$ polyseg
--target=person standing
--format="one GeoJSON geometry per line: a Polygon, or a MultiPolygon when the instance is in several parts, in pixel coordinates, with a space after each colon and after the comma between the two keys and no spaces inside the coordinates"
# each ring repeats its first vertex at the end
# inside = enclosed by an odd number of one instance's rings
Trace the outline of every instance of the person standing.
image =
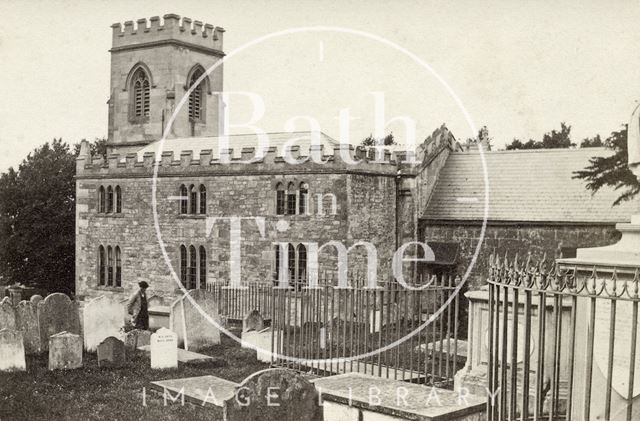
{"type": "Polygon", "coordinates": [[[138,283],[140,289],[134,293],[129,299],[127,303],[127,313],[132,316],[132,323],[136,329],[147,330],[149,329],[149,323],[148,302],[146,294],[146,291],[149,285],[145,280],[138,283]]]}

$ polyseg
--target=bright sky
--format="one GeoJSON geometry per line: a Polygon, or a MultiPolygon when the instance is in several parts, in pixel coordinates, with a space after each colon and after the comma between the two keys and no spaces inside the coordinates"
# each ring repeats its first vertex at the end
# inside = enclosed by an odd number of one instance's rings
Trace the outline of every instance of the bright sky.
{"type": "MultiPolygon", "coordinates": [[[[537,139],[564,121],[572,125],[574,142],[596,134],[605,136],[627,121],[640,95],[640,4],[636,1],[492,1],[304,1],[122,1],[0,1],[0,171],[16,165],[35,147],[57,136],[70,142],[106,136],[111,23],[173,13],[225,27],[225,52],[270,33],[296,27],[323,25],[366,31],[385,38],[416,54],[437,72],[461,100],[477,127],[487,125],[498,148],[517,137],[523,140],[537,139]]],[[[257,92],[264,98],[267,112],[259,124],[265,131],[283,131],[287,120],[298,115],[313,115],[327,134],[338,139],[340,132],[337,117],[340,109],[348,108],[353,119],[349,130],[353,144],[373,131],[373,91],[385,92],[387,119],[403,114],[415,119],[420,139],[444,122],[461,141],[472,134],[458,105],[436,78],[398,51],[374,41],[350,35],[312,32],[277,38],[245,50],[225,63],[225,90],[257,92]]],[[[239,103],[230,105],[232,122],[245,120],[250,110],[239,103]]],[[[405,132],[402,125],[392,124],[389,128],[401,141],[405,132]]],[[[309,129],[301,121],[296,129],[309,129]]]]}

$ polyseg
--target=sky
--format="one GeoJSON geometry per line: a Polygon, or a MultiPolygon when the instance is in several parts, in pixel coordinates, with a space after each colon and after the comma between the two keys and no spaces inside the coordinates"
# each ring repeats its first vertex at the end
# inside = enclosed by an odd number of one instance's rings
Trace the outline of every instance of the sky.
{"type": "MultiPolygon", "coordinates": [[[[336,139],[348,132],[348,141],[356,143],[373,131],[374,92],[383,92],[386,127],[402,144],[406,136],[405,125],[394,116],[406,116],[415,122],[417,139],[423,139],[444,122],[460,141],[473,135],[472,127],[488,126],[495,148],[501,148],[515,138],[540,140],[545,132],[559,128],[561,121],[571,125],[574,142],[598,134],[605,136],[627,122],[640,95],[640,2],[634,1],[447,1],[243,1],[70,1],[0,0],[0,171],[19,164],[30,151],[55,137],[72,143],[107,135],[111,23],[173,13],[224,27],[224,49],[227,54],[259,38],[280,31],[303,27],[336,27],[369,34],[364,36],[344,32],[309,30],[271,38],[241,50],[224,63],[224,90],[256,92],[264,99],[265,113],[258,123],[264,131],[284,131],[290,128],[309,130],[308,122],[295,116],[313,116],[324,132],[336,139]],[[347,129],[340,125],[339,112],[347,108],[351,120],[347,129]],[[407,52],[428,65],[420,66],[407,52]]],[[[230,105],[230,121],[239,123],[248,120],[252,107],[238,94],[230,105]]],[[[240,126],[231,132],[248,132],[240,126]]]]}

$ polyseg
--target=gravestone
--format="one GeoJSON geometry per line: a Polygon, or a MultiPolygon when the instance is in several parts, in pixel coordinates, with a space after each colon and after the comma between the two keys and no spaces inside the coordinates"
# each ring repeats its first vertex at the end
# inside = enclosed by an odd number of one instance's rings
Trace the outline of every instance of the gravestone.
{"type": "Polygon", "coordinates": [[[252,310],[243,320],[243,332],[251,331],[252,330],[256,331],[260,331],[264,329],[264,320],[262,316],[258,310],[252,310]]]}
{"type": "Polygon", "coordinates": [[[61,332],[66,332],[81,335],[81,329],[78,308],[77,304],[64,294],[60,293],[55,293],[48,296],[38,304],[38,319],[42,346],[46,349],[49,343],[49,337],[61,332]]]}
{"type": "MultiPolygon", "coordinates": [[[[242,332],[241,343],[241,348],[246,348],[255,349],[257,352],[257,359],[262,362],[270,363],[272,359],[272,354],[271,354],[273,338],[274,335],[270,328],[266,328],[260,331],[248,331],[242,332]]],[[[282,343],[283,332],[279,330],[280,339],[280,343],[282,343]]]]}
{"type": "Polygon", "coordinates": [[[42,349],[41,339],[38,322],[37,305],[30,301],[21,301],[15,309],[16,317],[16,324],[17,330],[22,331],[25,351],[28,354],[33,354],[40,353],[42,349]]]}
{"type": "Polygon", "coordinates": [[[290,370],[282,369],[267,369],[253,374],[244,380],[237,388],[234,396],[226,400],[224,404],[224,421],[322,421],[322,409],[319,405],[319,398],[315,386],[300,374],[290,370]]]}
{"type": "Polygon", "coordinates": [[[37,308],[38,303],[42,301],[43,299],[44,298],[40,295],[36,294],[31,297],[29,301],[37,308]]]}
{"type": "Polygon", "coordinates": [[[15,310],[13,306],[9,297],[4,297],[0,302],[0,329],[5,329],[16,330],[16,319],[15,310]]]}
{"type": "Polygon", "coordinates": [[[82,360],[83,344],[80,336],[69,332],[60,332],[49,337],[48,345],[49,351],[49,370],[64,369],[73,369],[82,367],[82,360]]]}
{"type": "Polygon", "coordinates": [[[135,354],[139,347],[148,346],[150,345],[151,333],[150,331],[144,330],[135,329],[126,333],[124,342],[127,358],[131,358],[135,354]]]}
{"type": "Polygon", "coordinates": [[[112,336],[110,336],[102,341],[97,347],[97,359],[99,367],[119,367],[123,365],[125,361],[125,346],[122,341],[112,336]]]}
{"type": "Polygon", "coordinates": [[[120,336],[120,330],[124,325],[123,312],[125,311],[122,303],[109,297],[101,296],[86,303],[84,307],[83,317],[84,345],[86,350],[90,352],[96,351],[97,346],[105,339],[111,336],[120,336]]]}
{"type": "Polygon", "coordinates": [[[157,332],[151,335],[150,346],[150,351],[151,369],[162,369],[177,368],[178,364],[178,352],[177,347],[178,343],[177,336],[175,333],[165,328],[160,328],[157,332]]]}
{"type": "Polygon", "coordinates": [[[205,347],[220,343],[220,334],[219,329],[215,324],[211,323],[205,315],[212,319],[220,326],[222,322],[218,312],[218,308],[213,293],[202,290],[190,290],[186,294],[179,298],[172,304],[170,314],[170,326],[172,331],[177,333],[179,345],[186,350],[198,351],[205,347]]]}
{"type": "Polygon", "coordinates": [[[22,332],[8,329],[0,329],[0,371],[26,371],[25,353],[22,334],[22,332]]]}

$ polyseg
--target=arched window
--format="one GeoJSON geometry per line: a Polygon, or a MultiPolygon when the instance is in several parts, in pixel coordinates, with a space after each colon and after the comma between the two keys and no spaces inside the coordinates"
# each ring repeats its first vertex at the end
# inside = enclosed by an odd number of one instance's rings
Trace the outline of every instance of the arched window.
{"type": "Polygon", "coordinates": [[[307,253],[305,245],[299,244],[297,247],[297,280],[300,282],[306,282],[307,278],[307,253]]]}
{"type": "Polygon", "coordinates": [[[296,204],[296,188],[294,184],[295,183],[289,183],[288,187],[287,188],[287,214],[292,215],[296,214],[297,207],[296,204]]]}
{"type": "Polygon", "coordinates": [[[190,209],[189,212],[191,214],[196,214],[197,212],[197,201],[198,193],[194,185],[190,185],[189,190],[190,209]]]}
{"type": "Polygon", "coordinates": [[[112,213],[113,211],[114,197],[113,192],[113,188],[110,186],[108,186],[106,192],[106,213],[112,213]]]}
{"type": "Polygon", "coordinates": [[[121,251],[118,245],[115,248],[115,286],[120,288],[121,284],[121,277],[122,271],[121,273],[122,268],[121,261],[121,251]]]}
{"type": "Polygon", "coordinates": [[[183,214],[187,214],[188,212],[188,192],[187,188],[184,184],[180,186],[180,213],[183,214]]]}
{"type": "Polygon", "coordinates": [[[187,286],[187,251],[186,246],[182,245],[180,247],[180,280],[182,284],[185,289],[187,286]]]}
{"type": "Polygon", "coordinates": [[[101,244],[98,249],[98,284],[101,285],[105,285],[106,276],[105,253],[105,249],[101,244]]]}
{"type": "Polygon", "coordinates": [[[120,186],[116,186],[115,189],[115,212],[117,213],[121,213],[122,211],[122,195],[120,186]]]}
{"type": "Polygon", "coordinates": [[[188,284],[187,289],[195,289],[196,287],[197,262],[196,248],[192,245],[189,249],[189,261],[188,280],[188,284]]]}
{"type": "Polygon", "coordinates": [[[206,188],[202,183],[199,187],[199,213],[202,214],[206,214],[207,203],[206,202],[206,188]]]}
{"type": "Polygon", "coordinates": [[[197,288],[203,288],[206,286],[207,266],[207,261],[206,250],[204,246],[199,246],[199,280],[197,288]]]}
{"type": "Polygon", "coordinates": [[[276,187],[276,214],[279,215],[284,215],[286,210],[286,199],[284,186],[282,183],[278,183],[276,187]]]}
{"type": "Polygon", "coordinates": [[[105,190],[103,186],[100,186],[98,190],[98,212],[100,213],[104,213],[105,211],[105,190]]]}
{"type": "Polygon", "coordinates": [[[131,94],[132,96],[132,116],[138,118],[148,117],[150,108],[150,86],[149,77],[143,68],[138,68],[132,78],[131,94]]]}
{"type": "Polygon", "coordinates": [[[276,245],[275,248],[275,263],[274,280],[276,283],[279,279],[280,273],[280,245],[276,245]]]}
{"type": "MultiPolygon", "coordinates": [[[[204,121],[204,95],[203,95],[205,84],[205,77],[190,93],[188,110],[189,112],[189,119],[192,121],[204,121]]],[[[192,74],[188,84],[189,88],[193,86],[203,74],[202,68],[197,68],[192,74]]]]}
{"type": "Polygon", "coordinates": [[[290,281],[296,282],[298,281],[295,276],[296,272],[296,254],[294,246],[290,243],[288,246],[288,267],[289,277],[290,281]]]}
{"type": "Polygon", "coordinates": [[[113,271],[114,267],[113,250],[111,246],[107,246],[107,286],[113,286],[114,275],[113,271]]]}
{"type": "Polygon", "coordinates": [[[299,197],[299,211],[298,213],[302,215],[306,214],[306,213],[308,209],[308,186],[306,183],[302,182],[301,184],[300,182],[299,197]]]}

